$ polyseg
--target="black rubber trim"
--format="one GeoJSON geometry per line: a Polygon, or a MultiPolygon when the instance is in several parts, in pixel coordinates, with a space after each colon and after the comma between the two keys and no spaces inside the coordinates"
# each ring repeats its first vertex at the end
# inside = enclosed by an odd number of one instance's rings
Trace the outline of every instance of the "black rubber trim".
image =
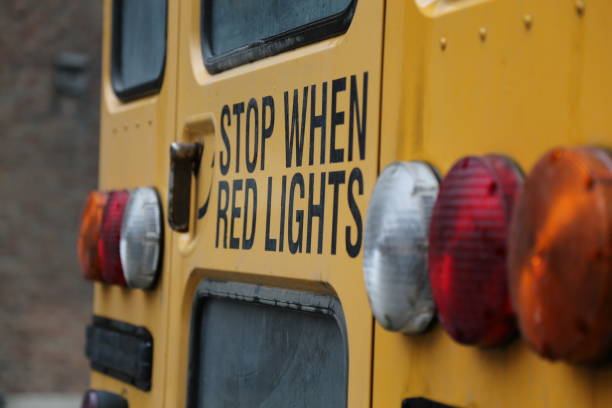
{"type": "Polygon", "coordinates": [[[348,30],[356,8],[357,0],[353,0],[343,11],[330,16],[265,39],[253,42],[247,45],[219,55],[214,55],[210,43],[211,11],[210,13],[211,1],[202,0],[202,13],[200,22],[202,50],[205,67],[209,73],[214,74],[274,55],[343,34],[348,30]]]}
{"type": "Polygon", "coordinates": [[[268,287],[259,285],[242,283],[205,280],[199,284],[193,301],[190,332],[187,402],[186,408],[198,408],[198,390],[199,358],[194,357],[199,355],[200,337],[201,331],[199,325],[203,311],[203,304],[209,297],[223,298],[255,303],[265,305],[333,316],[336,321],[344,341],[347,354],[346,366],[348,371],[348,337],[344,315],[339,300],[334,296],[285,289],[268,287]]]}
{"type": "Polygon", "coordinates": [[[452,406],[433,401],[425,398],[411,398],[404,400],[402,404],[402,408],[457,408],[452,406]]]}
{"type": "Polygon", "coordinates": [[[112,0],[112,17],[111,60],[111,81],[113,89],[118,98],[125,102],[158,93],[161,89],[163,82],[167,57],[168,8],[168,4],[167,0],[165,2],[166,9],[165,10],[166,21],[164,47],[164,57],[160,72],[154,79],[133,87],[125,87],[121,79],[121,57],[122,35],[121,23],[122,17],[122,4],[123,0],[112,0]]]}
{"type": "Polygon", "coordinates": [[[90,362],[92,369],[130,384],[142,390],[149,391],[151,387],[153,337],[146,328],[98,316],[94,316],[92,324],[87,327],[86,336],[86,355],[90,362]]]}

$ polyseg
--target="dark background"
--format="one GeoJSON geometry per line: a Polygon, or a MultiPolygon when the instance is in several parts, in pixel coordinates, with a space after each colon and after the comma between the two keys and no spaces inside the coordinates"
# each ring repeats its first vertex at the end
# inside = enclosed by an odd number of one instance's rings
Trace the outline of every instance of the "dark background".
{"type": "Polygon", "coordinates": [[[102,0],[0,0],[0,365],[0,392],[83,392],[89,381],[87,361],[84,357],[84,330],[91,317],[92,285],[81,277],[75,250],[81,208],[88,191],[97,187],[102,0]]]}

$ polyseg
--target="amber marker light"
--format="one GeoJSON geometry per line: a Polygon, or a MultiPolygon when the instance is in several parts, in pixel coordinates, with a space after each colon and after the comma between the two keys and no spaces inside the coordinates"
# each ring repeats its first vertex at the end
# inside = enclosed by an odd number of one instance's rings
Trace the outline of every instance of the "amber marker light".
{"type": "Polygon", "coordinates": [[[101,280],[101,271],[100,260],[98,254],[98,243],[104,208],[107,201],[107,193],[99,191],[93,191],[88,194],[83,211],[82,215],[77,247],[77,251],[79,260],[84,277],[91,280],[101,280]]]}
{"type": "Polygon", "coordinates": [[[513,304],[523,336],[536,352],[551,360],[561,359],[572,362],[592,362],[609,354],[612,336],[612,159],[607,151],[594,148],[559,148],[548,153],[539,160],[527,178],[523,192],[518,201],[511,228],[509,240],[509,285],[513,304]]]}
{"type": "Polygon", "coordinates": [[[483,346],[493,346],[508,340],[515,332],[516,327],[507,287],[507,272],[506,268],[507,240],[511,213],[522,182],[522,173],[510,159],[495,154],[481,157],[472,156],[461,159],[455,164],[443,180],[433,211],[429,237],[429,273],[433,295],[441,323],[452,338],[463,344],[483,346]]]}

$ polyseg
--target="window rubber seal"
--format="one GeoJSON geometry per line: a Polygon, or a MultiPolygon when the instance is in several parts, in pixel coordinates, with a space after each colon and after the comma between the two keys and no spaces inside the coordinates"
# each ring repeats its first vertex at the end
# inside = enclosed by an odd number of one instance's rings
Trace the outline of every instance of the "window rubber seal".
{"type": "Polygon", "coordinates": [[[121,80],[121,71],[122,61],[121,57],[122,35],[122,30],[121,23],[123,15],[121,6],[124,0],[112,0],[112,19],[111,42],[111,82],[113,90],[118,98],[124,102],[129,102],[139,98],[159,93],[163,83],[167,58],[167,48],[168,44],[167,40],[168,28],[168,1],[164,0],[165,10],[165,15],[164,46],[163,61],[159,71],[153,79],[132,87],[126,87],[121,80]]]}
{"type": "Polygon", "coordinates": [[[252,62],[288,51],[323,40],[338,36],[345,33],[348,29],[353,18],[356,6],[358,0],[351,0],[350,4],[343,10],[329,16],[264,39],[252,42],[246,45],[218,55],[214,54],[210,40],[211,36],[211,9],[212,5],[210,0],[203,0],[200,27],[202,52],[206,69],[211,74],[215,74],[252,62]]]}

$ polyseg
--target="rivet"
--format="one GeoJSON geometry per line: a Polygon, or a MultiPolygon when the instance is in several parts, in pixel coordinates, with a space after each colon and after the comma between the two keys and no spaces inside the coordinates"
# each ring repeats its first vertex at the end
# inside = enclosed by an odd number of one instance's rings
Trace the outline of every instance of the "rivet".
{"type": "Polygon", "coordinates": [[[440,47],[442,51],[446,50],[447,46],[447,41],[446,37],[441,37],[440,40],[440,47]]]}
{"type": "Polygon", "coordinates": [[[523,18],[524,25],[526,29],[527,30],[531,30],[533,23],[533,16],[530,14],[525,14],[523,18]]]}
{"type": "Polygon", "coordinates": [[[486,41],[487,35],[487,29],[485,27],[481,27],[479,31],[479,36],[482,42],[486,41]]]}
{"type": "Polygon", "coordinates": [[[575,7],[577,13],[579,17],[582,17],[584,15],[585,11],[586,5],[584,0],[576,0],[575,7]]]}

